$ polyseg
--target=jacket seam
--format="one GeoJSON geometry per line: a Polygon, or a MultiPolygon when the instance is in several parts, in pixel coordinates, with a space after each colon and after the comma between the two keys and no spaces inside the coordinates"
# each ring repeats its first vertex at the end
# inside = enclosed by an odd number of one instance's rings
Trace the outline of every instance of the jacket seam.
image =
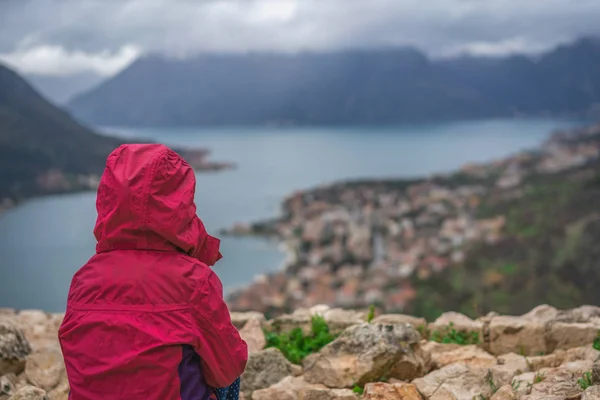
{"type": "Polygon", "coordinates": [[[122,312],[138,312],[159,313],[188,310],[191,308],[189,304],[182,306],[175,306],[162,308],[158,309],[150,307],[122,307],[114,308],[102,306],[80,305],[74,304],[70,304],[67,308],[67,310],[80,311],[99,311],[122,312]]]}
{"type": "MultiPolygon", "coordinates": [[[[203,321],[203,322],[209,326],[212,326],[212,323],[209,318],[208,318],[202,314],[198,308],[191,308],[192,312],[196,313],[203,321]]],[[[232,355],[231,349],[228,343],[224,346],[230,361],[234,360],[233,353],[232,355]]],[[[218,328],[214,330],[221,341],[223,341],[223,337],[220,330],[218,328]]],[[[198,331],[198,335],[199,334],[203,333],[201,329],[197,327],[198,331]]]]}
{"type": "MultiPolygon", "coordinates": [[[[190,310],[201,318],[206,325],[204,326],[214,326],[210,319],[205,316],[198,307],[195,306],[194,300],[199,299],[200,290],[209,284],[210,278],[210,274],[214,274],[215,271],[209,270],[209,276],[195,292],[191,300],[190,305],[190,310]]],[[[228,344],[225,347],[230,360],[234,359],[230,348],[228,344]]],[[[223,336],[220,329],[214,329],[214,330],[220,340],[223,341],[223,336]]],[[[196,329],[199,336],[202,332],[202,329],[196,324],[196,329]]]]}
{"type": "MultiPolygon", "coordinates": [[[[155,157],[150,167],[150,170],[147,176],[146,188],[143,199],[144,203],[143,204],[143,221],[142,226],[146,228],[148,227],[149,212],[148,211],[148,205],[153,177],[155,176],[157,166],[159,161],[164,154],[166,154],[166,150],[161,150],[163,151],[158,152],[155,157]]],[[[148,242],[148,238],[146,236],[146,242],[148,242]]]]}

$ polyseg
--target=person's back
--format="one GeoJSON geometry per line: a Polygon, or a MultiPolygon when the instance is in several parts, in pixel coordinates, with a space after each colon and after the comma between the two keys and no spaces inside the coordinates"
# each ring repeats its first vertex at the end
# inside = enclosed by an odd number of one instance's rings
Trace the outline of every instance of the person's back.
{"type": "Polygon", "coordinates": [[[194,202],[195,180],[193,169],[174,152],[162,145],[123,145],[110,155],[99,187],[97,200],[98,218],[94,232],[98,241],[96,254],[74,275],[69,294],[66,314],[59,335],[71,389],[70,400],[122,399],[133,400],[203,400],[211,397],[211,388],[229,386],[243,371],[248,357],[247,346],[231,323],[229,313],[223,300],[221,283],[210,268],[220,257],[218,240],[208,235],[196,213],[194,202]]]}

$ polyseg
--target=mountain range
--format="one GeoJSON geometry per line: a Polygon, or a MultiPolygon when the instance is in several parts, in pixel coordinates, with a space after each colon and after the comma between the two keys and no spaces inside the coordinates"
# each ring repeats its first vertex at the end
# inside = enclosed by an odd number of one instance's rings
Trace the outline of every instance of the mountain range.
{"type": "Polygon", "coordinates": [[[451,59],[430,59],[418,50],[407,48],[371,50],[351,50],[328,53],[274,54],[206,54],[186,59],[174,59],[156,55],[143,56],[119,74],[71,100],[66,106],[77,117],[91,124],[136,126],[297,124],[302,125],[377,125],[407,122],[530,115],[586,116],[600,114],[600,38],[584,38],[537,56],[515,55],[501,58],[459,57],[451,59]]]}

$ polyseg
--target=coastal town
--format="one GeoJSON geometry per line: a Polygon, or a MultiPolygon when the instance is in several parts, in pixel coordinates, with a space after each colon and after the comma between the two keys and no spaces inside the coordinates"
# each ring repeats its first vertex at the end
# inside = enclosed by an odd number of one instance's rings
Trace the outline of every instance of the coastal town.
{"type": "Polygon", "coordinates": [[[465,166],[460,170],[448,175],[432,176],[421,180],[371,181],[342,183],[295,193],[284,200],[280,217],[271,221],[237,225],[226,233],[234,235],[260,235],[277,238],[284,244],[290,256],[285,268],[279,272],[258,277],[250,286],[233,292],[228,299],[232,310],[253,310],[275,315],[302,307],[326,304],[337,307],[361,309],[374,305],[388,312],[401,312],[417,295],[411,276],[425,279],[464,262],[467,250],[472,243],[494,244],[501,239],[507,227],[506,215],[490,215],[485,210],[488,204],[522,196],[530,180],[577,170],[579,174],[595,174],[595,167],[583,168],[599,159],[600,153],[600,124],[589,127],[555,133],[538,149],[520,153],[492,163],[465,166]]]}

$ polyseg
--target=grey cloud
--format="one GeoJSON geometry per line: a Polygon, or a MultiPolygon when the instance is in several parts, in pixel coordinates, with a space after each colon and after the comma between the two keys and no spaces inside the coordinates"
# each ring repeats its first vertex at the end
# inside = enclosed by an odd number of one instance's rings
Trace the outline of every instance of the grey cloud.
{"type": "Polygon", "coordinates": [[[117,52],[125,46],[132,46],[147,52],[157,52],[180,55],[204,51],[270,51],[326,50],[350,47],[365,47],[399,45],[416,46],[436,56],[464,50],[493,49],[500,51],[536,51],[585,35],[600,34],[600,0],[307,0],[0,0],[0,54],[8,54],[41,46],[59,46],[68,52],[78,51],[86,53],[117,52]]]}

